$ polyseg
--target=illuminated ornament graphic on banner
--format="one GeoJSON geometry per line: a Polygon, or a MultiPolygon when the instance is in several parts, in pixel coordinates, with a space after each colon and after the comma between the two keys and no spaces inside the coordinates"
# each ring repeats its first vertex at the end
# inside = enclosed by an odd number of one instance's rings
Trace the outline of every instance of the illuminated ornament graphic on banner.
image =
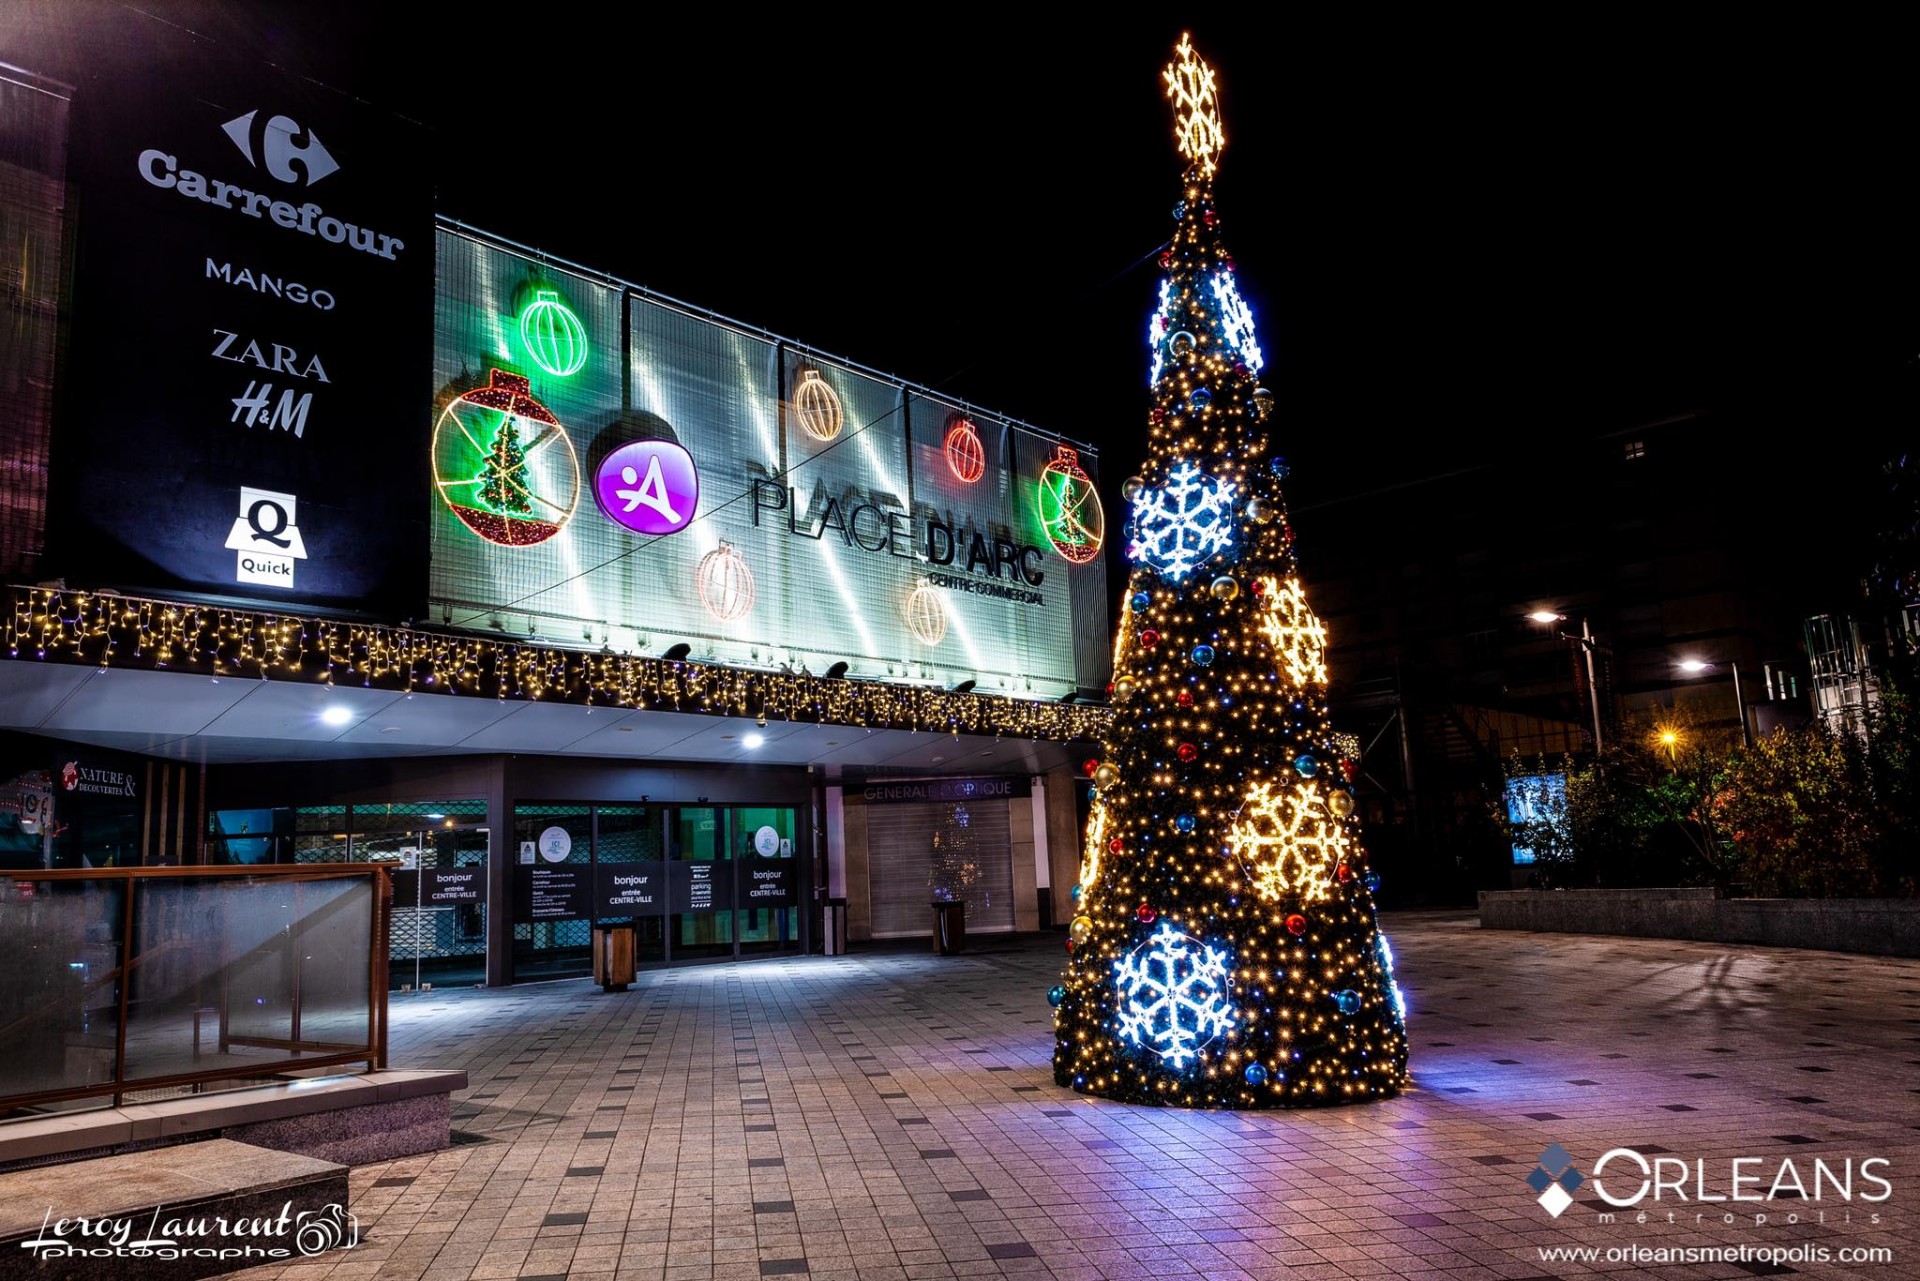
{"type": "Polygon", "coordinates": [[[672,441],[652,440],[630,442],[610,452],[595,471],[594,498],[610,521],[646,536],[671,534],[685,528],[695,518],[700,487],[696,469],[688,451],[672,441]]]}
{"type": "Polygon", "coordinates": [[[838,395],[815,368],[802,369],[802,381],[794,396],[795,411],[801,425],[808,435],[822,442],[832,441],[841,433],[844,423],[842,407],[838,395]]]}
{"type": "Polygon", "coordinates": [[[1227,838],[1228,848],[1248,870],[1255,893],[1264,901],[1308,905],[1329,900],[1333,896],[1335,870],[1351,849],[1347,825],[1328,811],[1324,787],[1308,781],[1291,786],[1266,780],[1250,783],[1243,805],[1235,816],[1227,838]]]}
{"type": "Polygon", "coordinates": [[[1284,580],[1272,575],[1262,576],[1261,611],[1258,622],[1259,629],[1274,649],[1285,676],[1295,685],[1327,685],[1328,677],[1325,665],[1326,629],[1308,606],[1300,580],[1290,577],[1284,580]]]}
{"type": "Polygon", "coordinates": [[[1171,470],[1166,485],[1144,489],[1133,505],[1134,537],[1127,550],[1128,558],[1148,564],[1169,581],[1177,583],[1201,563],[1217,555],[1229,553],[1234,549],[1234,483],[1209,476],[1191,461],[1182,461],[1171,470]]]}
{"type": "Polygon", "coordinates": [[[1104,534],[1104,515],[1094,483],[1078,463],[1077,450],[1061,444],[1042,473],[1039,483],[1039,505],[1042,527],[1055,550],[1073,564],[1086,564],[1099,554],[1104,534]]]}
{"type": "Polygon", "coordinates": [[[944,597],[941,590],[923,581],[908,594],[903,610],[903,616],[910,630],[924,643],[930,646],[937,645],[943,640],[948,628],[948,619],[944,597]]]}
{"type": "Polygon", "coordinates": [[[1230,963],[1224,949],[1205,944],[1164,922],[1153,935],[1115,963],[1118,1035],[1125,1041],[1152,1051],[1177,1068],[1189,1065],[1209,1042],[1234,1026],[1234,1011],[1229,999],[1230,963]]]}
{"type": "Polygon", "coordinates": [[[531,358],[544,372],[561,377],[571,376],[584,366],[588,355],[588,343],[585,327],[577,315],[561,299],[557,290],[543,288],[536,290],[534,300],[519,314],[519,330],[522,343],[531,358]]]}
{"type": "Polygon", "coordinates": [[[950,418],[945,436],[944,446],[947,463],[952,474],[963,483],[971,484],[977,482],[984,474],[985,464],[983,443],[973,422],[963,415],[956,414],[950,418]]]}
{"type": "Polygon", "coordinates": [[[1223,270],[1212,275],[1211,285],[1219,310],[1226,344],[1234,351],[1250,373],[1258,373],[1264,366],[1264,356],[1258,345],[1251,310],[1238,292],[1233,273],[1223,270]]]}
{"type": "Polygon", "coordinates": [[[458,395],[441,413],[434,431],[432,453],[436,491],[451,513],[478,536],[501,546],[529,546],[551,538],[570,522],[578,502],[580,481],[578,461],[565,428],[530,392],[528,378],[493,368],[488,385],[458,395]]]}
{"type": "Polygon", "coordinates": [[[1175,51],[1180,61],[1163,69],[1167,97],[1174,102],[1175,136],[1178,152],[1188,159],[1202,177],[1213,178],[1226,140],[1217,101],[1215,72],[1195,51],[1185,33],[1175,51]]]}
{"type": "Polygon", "coordinates": [[[712,617],[721,622],[731,622],[746,615],[752,608],[755,598],[755,583],[750,567],[744,557],[729,543],[722,541],[715,549],[707,553],[696,566],[696,587],[703,605],[712,617]]]}

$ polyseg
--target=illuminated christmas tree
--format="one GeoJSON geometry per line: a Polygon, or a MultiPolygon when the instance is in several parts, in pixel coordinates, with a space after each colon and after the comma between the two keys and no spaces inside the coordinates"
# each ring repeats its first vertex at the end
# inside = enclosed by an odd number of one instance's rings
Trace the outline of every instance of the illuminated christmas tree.
{"type": "Polygon", "coordinates": [[[520,441],[517,420],[511,414],[501,418],[491,448],[486,456],[480,478],[479,498],[497,511],[523,514],[531,511],[532,506],[527,496],[528,483],[525,453],[520,441]]]}
{"type": "Polygon", "coordinates": [[[1127,554],[1134,565],[1115,643],[1114,719],[1099,760],[1087,762],[1095,783],[1065,981],[1056,987],[1056,1081],[1079,1091],[1132,1102],[1246,1108],[1340,1103],[1392,1095],[1407,1083],[1404,1008],[1378,921],[1350,784],[1355,763],[1343,758],[1327,715],[1324,629],[1309,607],[1296,569],[1282,487],[1287,464],[1269,451],[1274,398],[1258,381],[1264,361],[1222,237],[1212,185],[1224,144],[1214,73],[1184,34],[1164,77],[1186,175],[1151,328],[1149,460],[1122,489],[1129,506],[1127,554]]]}

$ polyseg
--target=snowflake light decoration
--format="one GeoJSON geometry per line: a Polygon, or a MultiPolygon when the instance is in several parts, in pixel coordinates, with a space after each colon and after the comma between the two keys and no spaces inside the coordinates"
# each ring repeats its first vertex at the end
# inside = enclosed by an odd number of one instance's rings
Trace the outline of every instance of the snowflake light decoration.
{"type": "Polygon", "coordinates": [[[1193,50],[1189,33],[1183,33],[1181,43],[1175,48],[1180,60],[1162,70],[1167,96],[1174,101],[1175,135],[1179,152],[1188,159],[1203,177],[1211,178],[1217,169],[1217,158],[1224,148],[1225,140],[1216,94],[1216,72],[1193,50]]]}
{"type": "Polygon", "coordinates": [[[1212,290],[1220,311],[1223,335],[1227,344],[1253,372],[1258,373],[1264,366],[1264,357],[1256,339],[1251,309],[1239,293],[1232,273],[1221,269],[1211,277],[1212,290]]]}
{"type": "Polygon", "coordinates": [[[1262,575],[1262,609],[1258,623],[1259,629],[1272,646],[1288,679],[1297,686],[1327,684],[1328,676],[1325,665],[1326,629],[1307,604],[1299,579],[1262,575]]]}
{"type": "Polygon", "coordinates": [[[1327,808],[1327,792],[1317,783],[1303,780],[1290,788],[1270,780],[1250,783],[1244,802],[1227,835],[1228,848],[1248,868],[1254,892],[1265,902],[1283,901],[1308,905],[1332,898],[1335,868],[1351,848],[1346,823],[1327,808]]]}
{"type": "Polygon", "coordinates": [[[1081,875],[1078,882],[1083,894],[1090,890],[1099,876],[1102,854],[1107,838],[1107,814],[1105,804],[1095,800],[1090,809],[1081,875]]]}
{"type": "Polygon", "coordinates": [[[1121,1038],[1161,1056],[1171,1067],[1183,1067],[1196,1059],[1198,1051],[1234,1025],[1234,1011],[1228,999],[1230,965],[1226,950],[1204,943],[1163,922],[1153,935],[1115,963],[1116,988],[1119,1000],[1118,1031],[1121,1038]]]}
{"type": "Polygon", "coordinates": [[[1209,476],[1190,460],[1174,466],[1164,486],[1143,490],[1133,504],[1134,536],[1128,548],[1129,558],[1149,564],[1170,582],[1179,582],[1199,564],[1216,555],[1233,551],[1235,536],[1234,508],[1235,484],[1209,476]]]}
{"type": "Polygon", "coordinates": [[[1156,384],[1165,368],[1167,355],[1165,345],[1172,328],[1172,320],[1175,304],[1173,280],[1164,278],[1161,283],[1157,308],[1149,322],[1147,339],[1150,355],[1148,386],[1156,384]]]}
{"type": "Polygon", "coordinates": [[[1377,953],[1380,964],[1387,981],[1391,1003],[1399,1020],[1404,1023],[1406,1018],[1407,1010],[1405,999],[1394,973],[1394,956],[1385,932],[1380,932],[1377,936],[1377,953]]]}

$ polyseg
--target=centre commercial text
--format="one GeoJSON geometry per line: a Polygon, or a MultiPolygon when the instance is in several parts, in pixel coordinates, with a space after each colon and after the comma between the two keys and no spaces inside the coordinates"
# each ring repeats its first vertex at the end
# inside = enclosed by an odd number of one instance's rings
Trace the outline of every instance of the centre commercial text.
{"type": "Polygon", "coordinates": [[[794,488],[757,476],[751,483],[754,526],[760,526],[762,513],[785,513],[789,535],[819,540],[830,530],[837,532],[846,546],[940,566],[958,566],[964,557],[964,572],[994,579],[991,584],[947,574],[930,574],[927,581],[937,588],[993,596],[1029,605],[1044,605],[1044,597],[1037,590],[1046,576],[1040,565],[1046,553],[1036,545],[1014,543],[1011,538],[988,535],[970,523],[926,509],[917,532],[914,517],[894,495],[875,492],[843,505],[841,498],[827,494],[823,485],[817,485],[803,515],[794,488]]]}

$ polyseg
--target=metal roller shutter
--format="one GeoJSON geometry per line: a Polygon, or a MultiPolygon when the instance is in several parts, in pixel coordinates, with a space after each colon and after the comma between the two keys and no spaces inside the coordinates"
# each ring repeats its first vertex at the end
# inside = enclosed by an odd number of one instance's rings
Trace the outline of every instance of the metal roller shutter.
{"type": "Polygon", "coordinates": [[[1014,928],[1009,801],[1002,798],[954,803],[905,803],[868,806],[869,862],[873,938],[928,936],[933,930],[932,908],[937,888],[944,885],[966,903],[966,933],[1009,932],[1014,928]]]}

